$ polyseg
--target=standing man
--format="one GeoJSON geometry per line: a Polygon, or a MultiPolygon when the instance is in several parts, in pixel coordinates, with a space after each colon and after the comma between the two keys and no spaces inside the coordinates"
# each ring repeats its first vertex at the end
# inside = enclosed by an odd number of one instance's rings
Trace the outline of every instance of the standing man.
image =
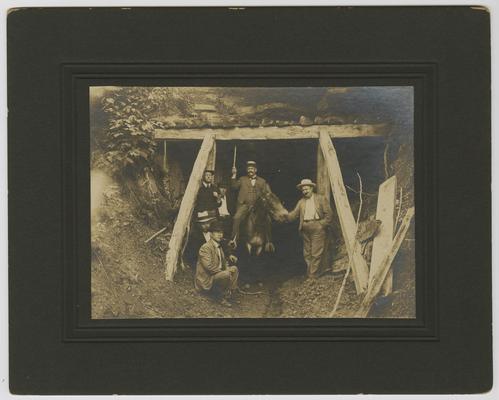
{"type": "MultiPolygon", "coordinates": [[[[213,221],[209,228],[211,239],[200,247],[195,276],[195,287],[200,292],[222,298],[221,301],[222,305],[231,306],[228,301],[238,286],[238,268],[234,265],[230,265],[226,258],[221,243],[223,236],[223,225],[218,221],[213,221]]],[[[234,264],[238,259],[234,256],[229,256],[229,261],[234,264]]]]}
{"type": "Polygon", "coordinates": [[[237,175],[237,170],[234,166],[232,169],[231,186],[232,190],[239,190],[237,201],[237,208],[233,219],[233,223],[231,241],[234,245],[239,233],[239,227],[242,220],[246,217],[258,198],[264,193],[271,190],[265,179],[257,176],[257,166],[255,161],[247,161],[246,166],[247,175],[236,179],[237,175]]]}
{"type": "Polygon", "coordinates": [[[303,253],[307,269],[307,276],[310,278],[319,277],[321,270],[321,264],[322,258],[326,245],[327,229],[330,225],[332,221],[332,212],[329,204],[325,197],[316,193],[313,191],[316,186],[310,179],[302,179],[300,183],[296,186],[302,192],[303,196],[298,202],[294,210],[289,213],[287,217],[288,223],[299,218],[299,231],[303,239],[303,253]]]}
{"type": "Polygon", "coordinates": [[[209,217],[216,218],[218,215],[218,207],[220,206],[221,202],[219,198],[219,190],[217,186],[213,183],[214,175],[214,171],[212,170],[206,169],[203,174],[202,182],[200,187],[198,193],[195,210],[197,214],[197,218],[209,217]]]}

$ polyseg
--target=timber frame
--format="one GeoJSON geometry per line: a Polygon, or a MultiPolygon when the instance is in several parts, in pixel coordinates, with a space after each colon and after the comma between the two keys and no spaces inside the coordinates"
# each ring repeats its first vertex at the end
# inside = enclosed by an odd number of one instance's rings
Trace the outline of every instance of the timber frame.
{"type": "Polygon", "coordinates": [[[382,136],[386,129],[384,125],[349,124],[351,125],[317,125],[303,126],[299,125],[263,127],[234,127],[222,129],[157,129],[155,133],[155,140],[203,140],[195,162],[180,207],[168,247],[165,259],[165,278],[172,282],[178,267],[181,262],[182,250],[190,224],[195,202],[201,183],[202,173],[208,165],[214,166],[216,150],[216,140],[271,140],[318,139],[317,170],[318,190],[329,199],[332,193],[339,219],[342,233],[346,246],[357,293],[362,293],[367,289],[369,278],[369,268],[360,251],[361,247],[356,238],[356,226],[344,184],[341,170],[333,143],[333,138],[356,138],[382,136]]]}

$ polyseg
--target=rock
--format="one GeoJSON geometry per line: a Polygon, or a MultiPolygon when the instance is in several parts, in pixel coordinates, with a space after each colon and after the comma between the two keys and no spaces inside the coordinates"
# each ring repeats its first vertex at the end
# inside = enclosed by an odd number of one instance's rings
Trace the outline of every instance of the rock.
{"type": "Polygon", "coordinates": [[[325,123],[325,119],[322,117],[318,116],[314,118],[314,124],[320,125],[325,123]]]}
{"type": "Polygon", "coordinates": [[[299,124],[303,126],[309,126],[313,124],[313,121],[309,118],[305,116],[302,115],[299,120],[299,124]]]}
{"type": "Polygon", "coordinates": [[[263,118],[260,125],[263,126],[267,126],[271,125],[272,121],[268,118],[263,118]]]}
{"type": "Polygon", "coordinates": [[[374,238],[379,232],[380,224],[381,226],[381,220],[370,219],[359,223],[359,227],[357,235],[357,238],[361,243],[374,238]]]}

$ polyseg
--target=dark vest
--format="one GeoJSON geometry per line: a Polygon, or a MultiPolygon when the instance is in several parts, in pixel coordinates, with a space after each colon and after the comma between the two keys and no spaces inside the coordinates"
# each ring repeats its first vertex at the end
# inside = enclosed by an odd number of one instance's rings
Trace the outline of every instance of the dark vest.
{"type": "Polygon", "coordinates": [[[213,194],[213,192],[220,192],[217,186],[212,184],[208,189],[202,183],[198,193],[196,204],[196,212],[209,211],[217,210],[219,205],[218,206],[217,200],[213,194]]]}

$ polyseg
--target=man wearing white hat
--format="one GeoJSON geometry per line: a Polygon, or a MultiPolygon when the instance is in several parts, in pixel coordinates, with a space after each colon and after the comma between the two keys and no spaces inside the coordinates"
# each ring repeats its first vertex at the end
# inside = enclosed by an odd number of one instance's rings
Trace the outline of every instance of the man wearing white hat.
{"type": "Polygon", "coordinates": [[[233,218],[233,226],[231,238],[233,241],[238,237],[240,222],[246,217],[258,198],[265,192],[271,192],[270,188],[268,184],[265,180],[257,175],[257,166],[255,161],[247,161],[247,175],[236,179],[237,171],[236,167],[232,168],[231,187],[234,190],[239,190],[237,201],[237,207],[236,212],[233,218]]]}
{"type": "Polygon", "coordinates": [[[302,179],[300,183],[296,186],[303,193],[303,198],[299,200],[294,210],[289,213],[287,217],[288,223],[299,218],[299,231],[303,239],[303,253],[307,269],[307,277],[317,277],[320,273],[322,257],[326,246],[326,232],[332,221],[332,212],[329,204],[325,197],[314,192],[315,184],[311,179],[302,179]]]}

